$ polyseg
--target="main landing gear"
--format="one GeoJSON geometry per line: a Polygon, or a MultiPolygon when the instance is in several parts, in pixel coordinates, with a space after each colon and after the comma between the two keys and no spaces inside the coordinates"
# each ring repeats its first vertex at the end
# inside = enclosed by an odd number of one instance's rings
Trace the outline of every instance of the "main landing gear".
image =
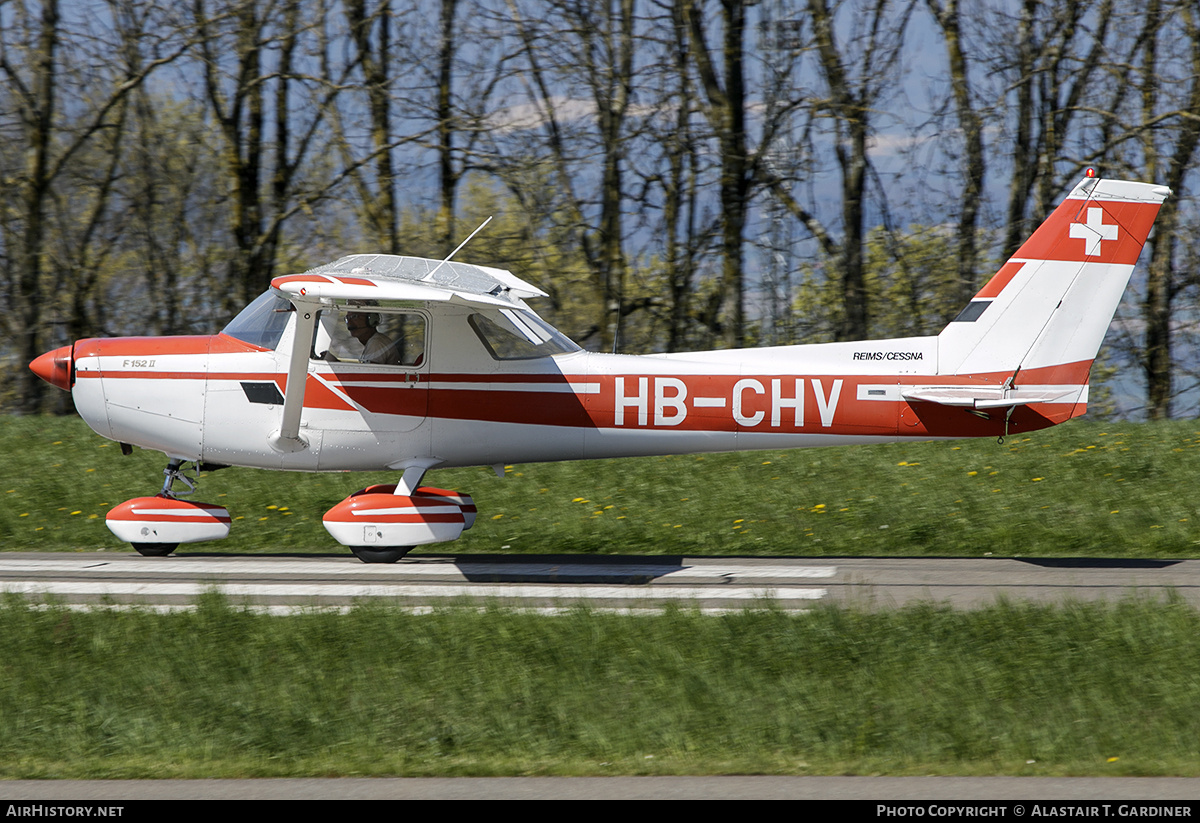
{"type": "Polygon", "coordinates": [[[354,555],[364,563],[375,564],[382,564],[395,563],[414,548],[410,546],[379,548],[374,548],[366,546],[349,546],[354,555]]]}
{"type": "Polygon", "coordinates": [[[415,546],[455,540],[475,523],[476,507],[470,495],[420,485],[410,491],[403,481],[399,484],[370,486],[349,496],[328,511],[322,519],[327,531],[365,563],[395,563],[415,546]]]}
{"type": "Polygon", "coordinates": [[[126,501],[109,511],[106,517],[106,525],[117,537],[130,543],[141,555],[149,557],[163,557],[172,553],[179,544],[222,539],[228,536],[231,520],[229,513],[223,506],[178,498],[195,492],[197,479],[188,477],[182,472],[183,460],[172,458],[164,472],[166,478],[159,494],[152,497],[141,497],[126,501]],[[186,486],[187,491],[175,491],[173,487],[177,481],[186,486]]]}
{"type": "MultiPolygon", "coordinates": [[[[424,468],[408,469],[399,484],[371,486],[351,494],[324,514],[323,522],[329,533],[364,563],[396,563],[416,546],[455,540],[475,523],[476,507],[471,496],[449,490],[417,485],[424,474],[424,468]]],[[[164,473],[166,479],[158,495],[131,499],[110,510],[105,518],[109,529],[145,557],[164,557],[172,553],[179,544],[223,539],[229,535],[231,518],[224,506],[180,499],[195,492],[200,464],[192,464],[193,477],[184,474],[182,459],[171,459],[164,473]],[[177,481],[187,490],[175,490],[177,481]]]]}

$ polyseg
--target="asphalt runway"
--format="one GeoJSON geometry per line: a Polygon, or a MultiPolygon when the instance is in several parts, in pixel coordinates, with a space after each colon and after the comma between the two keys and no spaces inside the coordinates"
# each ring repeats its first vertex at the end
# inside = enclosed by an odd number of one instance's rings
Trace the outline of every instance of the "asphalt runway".
{"type": "Polygon", "coordinates": [[[959,608],[977,608],[1004,598],[1042,602],[1176,596],[1200,606],[1200,560],[1141,560],[1022,558],[799,558],[549,555],[415,555],[391,565],[367,565],[348,555],[223,555],[185,552],[168,558],[145,558],[132,553],[0,553],[0,591],[19,593],[31,599],[75,605],[131,604],[164,609],[191,607],[199,595],[217,589],[237,604],[279,613],[314,608],[347,609],[360,602],[385,602],[419,610],[472,601],[552,613],[584,604],[589,608],[635,612],[656,611],[671,602],[716,613],[770,603],[778,609],[805,610],[822,601],[882,609],[922,601],[944,602],[959,608]]]}

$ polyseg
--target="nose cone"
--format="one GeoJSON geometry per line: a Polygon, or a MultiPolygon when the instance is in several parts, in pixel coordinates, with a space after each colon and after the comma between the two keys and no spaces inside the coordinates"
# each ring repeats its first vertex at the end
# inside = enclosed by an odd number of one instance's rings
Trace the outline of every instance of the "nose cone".
{"type": "Polygon", "coordinates": [[[70,391],[73,384],[73,346],[67,345],[41,355],[30,364],[30,369],[41,378],[47,382],[61,389],[70,391]]]}

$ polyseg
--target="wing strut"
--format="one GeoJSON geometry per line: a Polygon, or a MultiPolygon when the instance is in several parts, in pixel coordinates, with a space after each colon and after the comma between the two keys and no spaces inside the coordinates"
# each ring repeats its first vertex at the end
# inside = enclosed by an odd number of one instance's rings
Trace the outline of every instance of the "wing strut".
{"type": "Polygon", "coordinates": [[[315,331],[317,310],[316,304],[293,299],[297,319],[288,370],[280,429],[268,436],[268,444],[276,451],[286,453],[301,451],[308,447],[308,442],[299,433],[304,399],[309,357],[315,331]]]}

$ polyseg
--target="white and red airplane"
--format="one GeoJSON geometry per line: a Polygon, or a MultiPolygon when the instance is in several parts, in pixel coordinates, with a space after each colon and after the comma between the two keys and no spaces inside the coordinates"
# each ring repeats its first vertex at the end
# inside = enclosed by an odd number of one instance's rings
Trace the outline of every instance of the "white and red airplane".
{"type": "Polygon", "coordinates": [[[475,520],[470,496],[419,484],[431,468],[526,462],[806,447],[916,439],[996,436],[1045,428],[1085,413],[1089,370],[1163,200],[1171,193],[1165,186],[1097,179],[1089,174],[939,336],[644,356],[587,353],[541,319],[524,302],[545,293],[504,270],[460,263],[376,254],[352,255],[301,274],[281,276],[216,336],[86,339],[41,355],[30,367],[51,384],[72,391],[76,408],[91,428],[106,438],[166,453],[169,461],[161,493],[121,503],[106,516],[110,529],[144,555],[168,555],[179,543],[225,538],[231,518],[224,507],[180,499],[176,480],[194,489],[183,464],[307,471],[401,471],[396,486],[374,486],[348,496],[323,516],[329,533],[366,562],[395,562],[413,546],[456,539],[475,520]]]}

